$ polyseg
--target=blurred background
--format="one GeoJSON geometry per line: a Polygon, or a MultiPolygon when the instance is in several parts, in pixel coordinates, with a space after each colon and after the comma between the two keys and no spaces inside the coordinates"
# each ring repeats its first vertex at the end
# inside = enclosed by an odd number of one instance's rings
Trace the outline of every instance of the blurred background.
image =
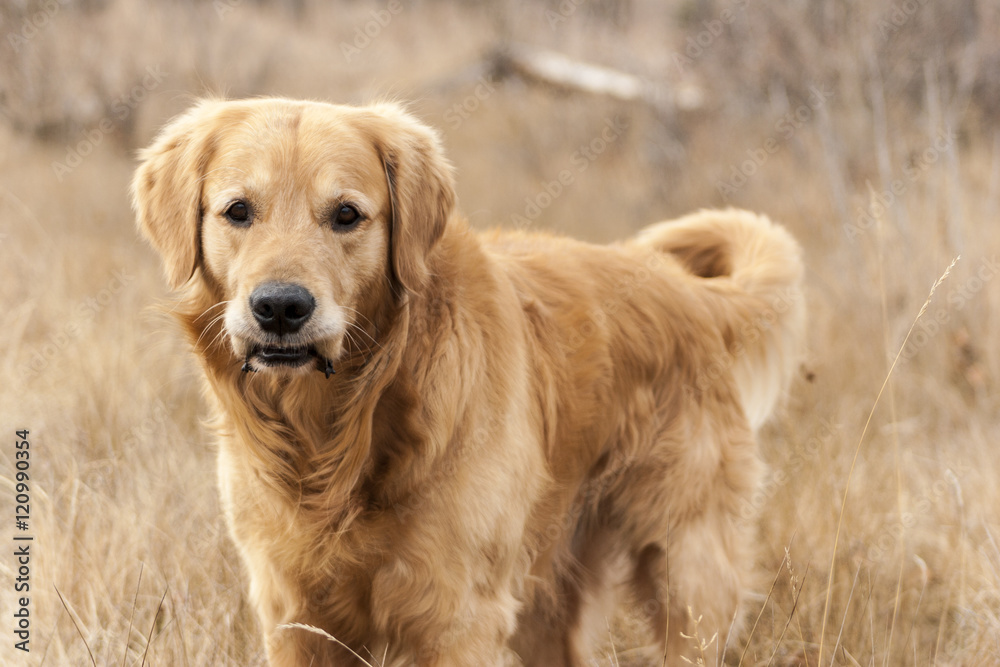
{"type": "MultiPolygon", "coordinates": [[[[742,514],[759,526],[758,555],[762,576],[748,611],[748,633],[726,648],[727,664],[972,665],[1000,663],[1000,425],[998,421],[1000,224],[1000,5],[994,0],[844,2],[840,0],[559,0],[322,2],[313,0],[3,0],[0,17],[0,422],[12,441],[15,429],[31,430],[31,653],[15,651],[9,630],[0,644],[3,665],[264,665],[256,622],[246,603],[243,573],[220,516],[197,367],[159,304],[169,303],[158,260],[134,232],[127,190],[136,155],[163,123],[202,95],[306,97],[342,103],[403,99],[424,122],[439,129],[457,172],[460,205],[473,226],[549,230],[603,243],[623,238],[646,224],[704,207],[739,206],[763,212],[787,225],[805,247],[810,314],[809,351],[785,408],[760,437],[770,476],[742,514]],[[929,300],[931,288],[961,255],[929,300]]],[[[610,622],[599,664],[658,665],[643,650],[643,601],[636,601],[610,622]]],[[[0,448],[3,521],[14,515],[13,443],[0,448]]],[[[14,609],[14,558],[0,555],[2,609],[14,609]]]]}

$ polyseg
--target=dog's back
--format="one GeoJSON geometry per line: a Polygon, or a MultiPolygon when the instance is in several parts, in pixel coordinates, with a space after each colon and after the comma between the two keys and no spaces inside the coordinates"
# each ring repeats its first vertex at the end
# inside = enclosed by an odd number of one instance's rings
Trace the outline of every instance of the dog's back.
{"type": "Polygon", "coordinates": [[[752,433],[768,418],[791,379],[800,346],[804,319],[799,247],[784,230],[763,217],[740,211],[710,211],[649,227],[629,242],[603,247],[542,235],[495,235],[492,252],[516,286],[535,344],[535,391],[544,415],[549,467],[557,490],[533,528],[537,575],[548,583],[523,613],[515,646],[528,665],[575,665],[586,659],[589,637],[600,633],[624,583],[634,590],[657,637],[671,636],[669,653],[677,659],[688,647],[689,611],[720,634],[714,651],[723,643],[749,576],[752,554],[747,543],[748,526],[735,520],[740,500],[751,495],[762,473],[752,433]]]}

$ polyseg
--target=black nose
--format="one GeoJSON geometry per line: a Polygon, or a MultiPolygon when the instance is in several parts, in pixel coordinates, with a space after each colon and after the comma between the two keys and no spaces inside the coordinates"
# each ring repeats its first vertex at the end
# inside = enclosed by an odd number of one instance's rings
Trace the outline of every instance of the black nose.
{"type": "Polygon", "coordinates": [[[249,304],[256,320],[265,331],[279,335],[295,333],[307,322],[315,309],[315,301],[309,291],[299,285],[286,283],[269,282],[258,286],[249,296],[249,304]]]}

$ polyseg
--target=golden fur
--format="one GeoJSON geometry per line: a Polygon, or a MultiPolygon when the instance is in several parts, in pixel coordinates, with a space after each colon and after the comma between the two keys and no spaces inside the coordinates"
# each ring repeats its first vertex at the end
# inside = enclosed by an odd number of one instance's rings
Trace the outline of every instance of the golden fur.
{"type": "Polygon", "coordinates": [[[709,661],[738,641],[740,599],[751,581],[753,527],[740,516],[763,471],[753,438],[792,376],[803,319],[799,247],[783,229],[747,211],[709,211],[649,227],[633,239],[602,247],[540,233],[473,233],[455,209],[452,173],[434,134],[393,103],[360,108],[275,99],[205,101],[171,122],[144,155],[132,187],[139,228],[163,257],[170,285],[180,290],[178,311],[203,365],[219,443],[219,479],[225,513],[250,577],[250,596],[260,618],[271,665],[361,665],[347,649],[387,665],[481,666],[517,659],[541,667],[582,665],[622,594],[649,623],[650,637],[675,665],[682,654],[694,655],[691,618],[697,618],[709,661]],[[275,341],[256,326],[247,296],[268,280],[301,285],[313,296],[317,309],[288,345],[307,345],[315,361],[294,368],[265,366],[254,351],[275,341]],[[347,202],[359,209],[362,221],[348,232],[336,227],[329,214],[347,202]],[[225,217],[234,198],[253,208],[252,224],[238,227],[225,217]],[[339,640],[282,625],[311,624],[339,640]],[[320,373],[328,359],[336,375],[320,373]]]}

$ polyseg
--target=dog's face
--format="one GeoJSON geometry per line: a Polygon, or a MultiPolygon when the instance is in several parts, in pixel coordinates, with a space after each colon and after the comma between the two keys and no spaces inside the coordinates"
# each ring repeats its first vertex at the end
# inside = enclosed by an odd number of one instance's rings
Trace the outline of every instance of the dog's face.
{"type": "Polygon", "coordinates": [[[425,259],[443,232],[454,205],[452,178],[435,136],[395,105],[358,108],[270,99],[233,102],[204,102],[171,123],[144,156],[132,187],[139,226],[163,256],[169,280],[175,288],[195,279],[214,290],[217,302],[205,320],[221,316],[234,360],[249,369],[268,372],[332,371],[351,339],[360,347],[371,343],[373,311],[380,305],[420,289],[426,279],[425,259]]]}

